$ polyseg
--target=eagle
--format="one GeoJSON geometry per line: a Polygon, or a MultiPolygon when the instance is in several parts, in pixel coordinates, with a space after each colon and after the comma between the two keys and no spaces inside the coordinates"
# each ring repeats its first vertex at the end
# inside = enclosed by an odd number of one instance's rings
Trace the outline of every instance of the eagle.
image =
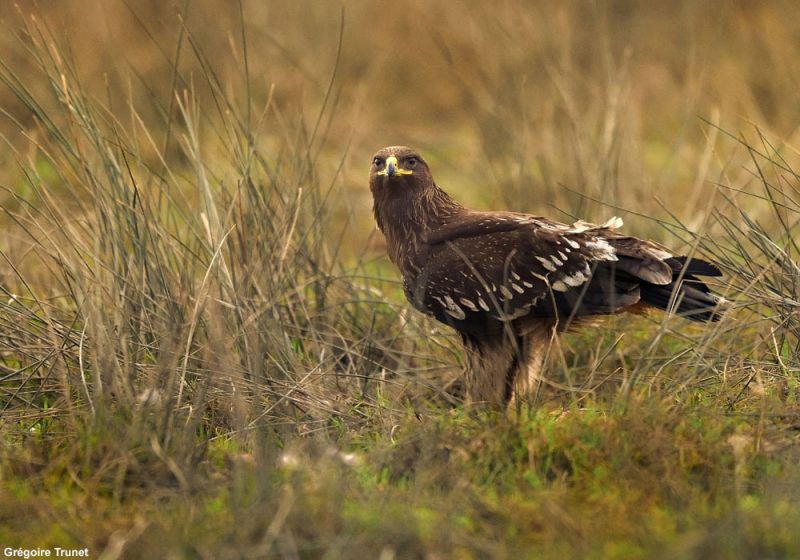
{"type": "Polygon", "coordinates": [[[628,312],[642,313],[643,307],[659,308],[699,322],[718,321],[726,303],[699,278],[722,276],[717,266],[699,259],[677,256],[659,244],[619,233],[623,221],[615,217],[600,225],[579,221],[571,225],[524,213],[475,211],[462,206],[437,185],[425,160],[415,150],[400,145],[381,149],[373,156],[369,180],[375,220],[387,243],[388,256],[401,273],[405,296],[413,307],[458,331],[465,350],[465,388],[468,402],[499,408],[530,397],[538,386],[545,357],[556,336],[587,317],[628,312]]]}

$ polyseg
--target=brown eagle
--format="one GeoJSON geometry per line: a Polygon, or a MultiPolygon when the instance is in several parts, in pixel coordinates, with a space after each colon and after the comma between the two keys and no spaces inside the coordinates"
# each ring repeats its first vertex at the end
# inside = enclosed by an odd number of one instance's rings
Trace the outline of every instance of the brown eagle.
{"type": "Polygon", "coordinates": [[[466,351],[466,391],[469,402],[501,407],[532,392],[539,382],[541,366],[554,336],[582,317],[638,310],[647,306],[668,310],[696,321],[718,321],[723,299],[715,295],[698,277],[722,275],[717,267],[705,261],[676,256],[658,244],[617,233],[623,222],[615,217],[600,226],[580,221],[570,225],[523,213],[474,211],[463,207],[437,186],[425,161],[417,152],[405,146],[384,147],[373,156],[369,183],[374,200],[374,216],[387,241],[389,257],[402,273],[405,296],[414,307],[459,331],[466,351]]]}

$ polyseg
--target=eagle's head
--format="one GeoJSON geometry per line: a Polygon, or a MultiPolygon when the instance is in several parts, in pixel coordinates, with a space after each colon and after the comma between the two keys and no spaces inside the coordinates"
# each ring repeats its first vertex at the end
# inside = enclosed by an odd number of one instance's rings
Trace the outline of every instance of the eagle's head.
{"type": "Polygon", "coordinates": [[[393,146],[381,149],[373,157],[370,172],[370,188],[376,199],[402,197],[417,195],[434,186],[434,182],[427,164],[417,152],[409,147],[399,146],[393,146]]]}

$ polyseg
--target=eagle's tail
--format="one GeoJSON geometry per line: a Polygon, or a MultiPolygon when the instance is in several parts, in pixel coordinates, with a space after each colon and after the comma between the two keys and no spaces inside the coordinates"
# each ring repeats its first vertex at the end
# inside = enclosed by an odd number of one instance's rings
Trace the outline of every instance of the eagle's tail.
{"type": "Polygon", "coordinates": [[[643,281],[640,285],[640,293],[641,301],[657,308],[675,313],[688,319],[700,322],[718,321],[727,307],[727,301],[723,298],[712,293],[709,287],[697,277],[704,276],[716,277],[721,276],[720,270],[712,264],[698,259],[689,259],[685,257],[674,257],[665,261],[673,267],[673,279],[669,284],[659,285],[643,281]]]}

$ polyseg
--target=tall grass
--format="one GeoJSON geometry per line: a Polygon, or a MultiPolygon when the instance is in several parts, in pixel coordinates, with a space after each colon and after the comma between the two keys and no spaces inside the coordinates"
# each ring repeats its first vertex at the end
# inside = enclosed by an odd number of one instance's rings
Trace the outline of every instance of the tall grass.
{"type": "MultiPolygon", "coordinates": [[[[513,1],[488,20],[483,6],[466,1],[459,22],[445,21],[425,35],[442,66],[459,73],[423,95],[400,80],[437,74],[437,65],[413,50],[380,51],[382,33],[403,37],[417,20],[403,10],[379,33],[371,25],[378,7],[326,8],[300,24],[296,13],[278,3],[264,12],[244,3],[232,11],[187,5],[168,18],[154,5],[105,7],[103,22],[114,36],[128,20],[145,37],[130,44],[156,51],[138,60],[107,51],[102,57],[126,61],[101,79],[87,71],[86,37],[65,37],[53,12],[16,15],[12,54],[0,61],[4,140],[0,290],[0,542],[20,546],[87,546],[102,556],[302,557],[542,557],[734,557],[740,552],[789,556],[798,552],[795,451],[800,346],[796,153],[774,133],[731,134],[718,116],[703,127],[705,139],[681,131],[670,148],[645,132],[662,118],[646,119],[633,76],[651,76],[612,33],[624,24],[653,25],[654,11],[637,17],[621,9],[592,8],[603,44],[596,53],[581,43],[592,33],[577,24],[590,8],[537,8],[515,18],[513,1]],[[622,211],[631,217],[631,229],[719,263],[727,277],[715,288],[734,301],[732,313],[718,324],[700,328],[666,315],[614,318],[569,336],[551,355],[547,386],[535,406],[504,415],[476,414],[460,407],[459,354],[451,333],[409,309],[377,238],[362,225],[371,222],[362,169],[381,134],[361,132],[366,125],[397,126],[392,135],[421,140],[441,181],[492,186],[462,195],[470,202],[544,211],[591,218],[622,211]],[[454,115],[438,115],[458,99],[463,124],[439,146],[428,121],[411,133],[410,108],[425,107],[423,120],[452,125],[454,115]],[[297,46],[315,29],[337,55],[322,62],[297,46]],[[296,24],[270,36],[257,24],[269,19],[296,24]],[[533,95],[524,78],[533,68],[548,84],[533,95]],[[262,84],[257,73],[271,71],[289,83],[262,84]],[[677,188],[688,168],[697,179],[677,188]],[[386,64],[403,71],[385,79],[386,64]],[[492,25],[469,27],[482,18],[492,25]]],[[[779,123],[786,110],[776,102],[764,117],[779,123]]],[[[702,89],[690,83],[674,95],[702,89]]],[[[781,49],[764,39],[767,53],[781,49]]]]}
{"type": "MultiPolygon", "coordinates": [[[[130,104],[131,125],[122,124],[111,108],[85,93],[65,52],[48,27],[31,20],[25,34],[35,73],[51,87],[48,101],[30,91],[23,77],[6,66],[0,79],[37,118],[38,132],[27,155],[13,145],[27,198],[10,189],[6,216],[18,227],[13,245],[3,252],[10,272],[4,286],[7,358],[5,418],[20,418],[25,428],[39,422],[39,412],[91,419],[107,408],[130,416],[137,432],[146,421],[163,446],[174,438],[174,430],[195,434],[200,428],[212,436],[222,425],[236,433],[264,425],[278,424],[302,432],[326,429],[333,417],[367,417],[373,407],[399,408],[412,375],[424,387],[425,372],[443,368],[441,362],[424,356],[428,343],[388,291],[396,291],[392,283],[357,268],[342,270],[335,240],[342,228],[330,222],[326,202],[337,182],[337,170],[322,178],[315,161],[320,139],[300,121],[278,125],[271,99],[253,110],[261,119],[249,125],[235,102],[225,96],[211,68],[205,76],[205,86],[219,112],[201,111],[196,90],[178,88],[162,123],[148,126],[130,104]],[[277,150],[264,151],[256,139],[258,127],[284,126],[288,141],[277,150]],[[175,138],[178,154],[166,154],[164,133],[175,138]]],[[[204,54],[186,33],[201,63],[204,54]]]]}

